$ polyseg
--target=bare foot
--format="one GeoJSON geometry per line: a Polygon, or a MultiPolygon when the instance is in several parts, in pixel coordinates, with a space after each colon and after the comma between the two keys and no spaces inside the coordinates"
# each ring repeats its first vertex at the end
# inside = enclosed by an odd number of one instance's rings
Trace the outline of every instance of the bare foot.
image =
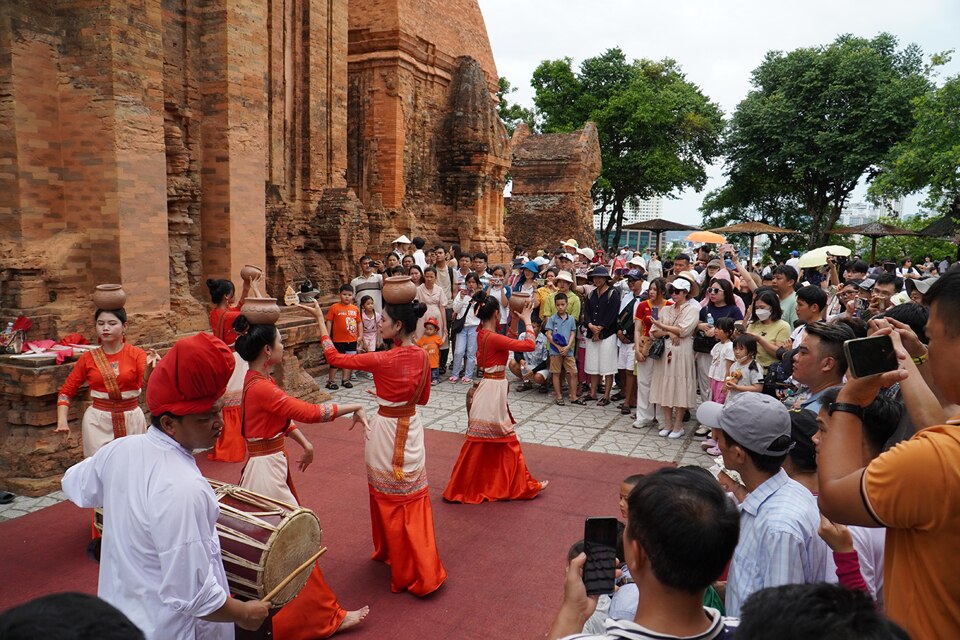
{"type": "Polygon", "coordinates": [[[550,481],[546,480],[548,481],[544,481],[540,482],[540,491],[542,491],[546,489],[549,484],[550,481]]]}
{"type": "Polygon", "coordinates": [[[369,613],[369,606],[365,606],[360,609],[348,612],[338,628],[337,631],[343,631],[360,624],[369,613]]]}

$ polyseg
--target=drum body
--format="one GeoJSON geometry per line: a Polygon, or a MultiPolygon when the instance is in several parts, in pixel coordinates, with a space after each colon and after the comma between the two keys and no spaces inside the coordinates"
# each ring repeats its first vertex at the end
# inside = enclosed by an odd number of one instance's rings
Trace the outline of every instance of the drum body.
{"type": "MultiPolygon", "coordinates": [[[[219,537],[224,568],[232,595],[241,599],[261,599],[321,548],[322,532],[318,518],[311,510],[281,502],[236,486],[209,480],[218,499],[220,511],[216,526],[219,537]]],[[[304,570],[297,576],[270,601],[278,608],[293,599],[305,585],[310,575],[310,570],[304,570]]]]}

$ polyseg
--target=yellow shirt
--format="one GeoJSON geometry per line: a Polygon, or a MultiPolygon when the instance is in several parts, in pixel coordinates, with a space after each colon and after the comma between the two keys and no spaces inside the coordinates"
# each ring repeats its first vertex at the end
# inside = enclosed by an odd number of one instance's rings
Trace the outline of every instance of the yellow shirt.
{"type": "MultiPolygon", "coordinates": [[[[581,311],[581,301],[578,295],[571,290],[566,293],[567,299],[567,313],[575,319],[579,324],[581,311]]],[[[544,321],[553,315],[557,312],[554,300],[557,292],[553,292],[546,296],[542,302],[539,311],[539,315],[544,321]]],[[[543,286],[538,292],[545,289],[543,286]]]]}
{"type": "Polygon", "coordinates": [[[960,577],[955,558],[960,545],[960,426],[941,425],[927,428],[874,459],[863,473],[862,490],[866,507],[880,523],[887,527],[884,564],[884,598],[887,615],[906,629],[914,640],[931,640],[957,637],[960,629],[960,577]]]}
{"type": "MultiPolygon", "coordinates": [[[[782,344],[790,339],[791,331],[790,327],[785,320],[780,320],[767,324],[762,324],[758,322],[751,323],[746,332],[755,336],[759,336],[772,343],[777,345],[782,344]]],[[[762,365],[765,371],[776,360],[775,356],[768,353],[762,346],[758,344],[757,355],[756,360],[762,365]]]]}

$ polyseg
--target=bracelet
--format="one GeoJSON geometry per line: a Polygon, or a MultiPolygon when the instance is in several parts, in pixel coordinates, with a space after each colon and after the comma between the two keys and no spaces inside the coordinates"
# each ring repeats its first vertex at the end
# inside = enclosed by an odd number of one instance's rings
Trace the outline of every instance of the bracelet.
{"type": "Polygon", "coordinates": [[[912,358],[913,362],[918,366],[922,365],[926,362],[928,353],[925,353],[917,357],[912,358]]]}

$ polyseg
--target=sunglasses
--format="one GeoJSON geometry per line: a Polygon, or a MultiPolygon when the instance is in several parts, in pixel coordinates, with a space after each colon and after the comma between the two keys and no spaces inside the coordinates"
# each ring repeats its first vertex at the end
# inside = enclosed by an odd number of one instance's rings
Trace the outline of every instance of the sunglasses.
{"type": "Polygon", "coordinates": [[[686,293],[686,290],[682,289],[678,289],[673,287],[668,287],[667,291],[669,295],[673,295],[681,293],[686,293]]]}
{"type": "Polygon", "coordinates": [[[718,294],[723,293],[723,289],[719,288],[711,288],[707,291],[711,294],[718,294]]]}

